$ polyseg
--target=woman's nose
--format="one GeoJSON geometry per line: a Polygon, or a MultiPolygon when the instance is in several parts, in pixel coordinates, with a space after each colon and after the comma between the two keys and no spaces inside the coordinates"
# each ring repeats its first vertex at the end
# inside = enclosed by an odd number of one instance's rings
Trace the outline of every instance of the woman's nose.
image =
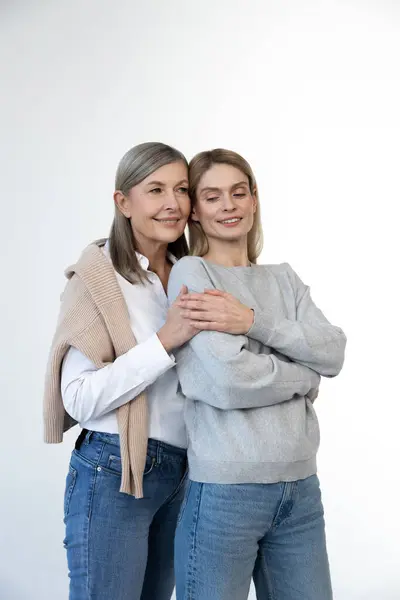
{"type": "Polygon", "coordinates": [[[175,209],[179,208],[179,204],[176,197],[174,190],[170,190],[172,191],[167,192],[166,203],[166,207],[171,209],[175,209]]]}
{"type": "Polygon", "coordinates": [[[231,211],[235,209],[235,205],[231,196],[229,193],[223,195],[223,210],[227,211],[231,211]]]}

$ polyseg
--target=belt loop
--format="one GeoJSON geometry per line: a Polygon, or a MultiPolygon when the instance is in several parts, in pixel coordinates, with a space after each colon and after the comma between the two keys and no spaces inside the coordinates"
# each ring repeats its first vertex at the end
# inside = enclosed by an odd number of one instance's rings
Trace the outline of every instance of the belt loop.
{"type": "Polygon", "coordinates": [[[161,464],[162,454],[162,448],[160,443],[157,443],[157,450],[156,457],[157,455],[156,461],[159,466],[161,464]]]}
{"type": "Polygon", "coordinates": [[[75,446],[75,450],[79,450],[82,444],[88,445],[90,441],[91,436],[92,438],[93,431],[89,431],[86,429],[82,429],[76,441],[75,446]]]}

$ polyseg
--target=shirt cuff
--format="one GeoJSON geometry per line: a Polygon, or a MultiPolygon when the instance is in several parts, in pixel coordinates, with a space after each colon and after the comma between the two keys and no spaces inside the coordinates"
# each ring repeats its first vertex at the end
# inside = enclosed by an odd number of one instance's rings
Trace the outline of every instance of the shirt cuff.
{"type": "MultiPolygon", "coordinates": [[[[142,375],[144,379],[155,379],[171,368],[175,366],[175,357],[167,353],[156,333],[155,333],[144,342],[140,343],[140,363],[143,365],[142,370],[142,375]]],[[[137,353],[138,345],[128,352],[128,354],[132,352],[133,368],[137,369],[137,353]]]]}

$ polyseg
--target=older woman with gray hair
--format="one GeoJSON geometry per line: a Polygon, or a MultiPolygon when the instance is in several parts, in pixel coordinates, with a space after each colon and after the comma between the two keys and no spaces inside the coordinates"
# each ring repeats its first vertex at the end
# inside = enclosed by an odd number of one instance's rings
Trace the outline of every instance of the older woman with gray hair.
{"type": "MultiPolygon", "coordinates": [[[[122,159],[117,170],[114,195],[115,215],[109,238],[88,246],[76,264],[67,271],[68,280],[62,299],[59,319],[50,352],[45,387],[44,410],[45,440],[50,443],[61,442],[65,431],[78,422],[82,429],[73,451],[67,476],[64,502],[65,538],[70,580],[70,600],[169,600],[174,586],[174,535],[185,483],[187,438],[183,414],[184,399],[180,391],[173,352],[193,337],[199,330],[183,316],[177,302],[169,308],[166,290],[173,263],[188,253],[184,231],[190,211],[187,161],[179,151],[162,143],[145,143],[130,149],[122,159]]],[[[248,331],[249,308],[244,307],[223,324],[234,333],[248,331]]]]}

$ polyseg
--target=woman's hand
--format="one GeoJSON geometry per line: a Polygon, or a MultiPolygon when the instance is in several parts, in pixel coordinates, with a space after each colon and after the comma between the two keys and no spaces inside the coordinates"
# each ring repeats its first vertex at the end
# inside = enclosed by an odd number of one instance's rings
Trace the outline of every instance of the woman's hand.
{"type": "Polygon", "coordinates": [[[247,334],[254,322],[254,313],[252,309],[246,306],[230,294],[219,290],[207,290],[201,294],[193,293],[181,295],[177,303],[182,309],[182,316],[197,330],[209,330],[229,333],[238,335],[243,334],[247,334]]]}
{"type": "Polygon", "coordinates": [[[169,309],[166,322],[157,333],[160,340],[165,349],[168,353],[186,343],[200,331],[194,327],[189,320],[183,317],[182,310],[179,305],[183,294],[187,294],[188,290],[186,286],[182,286],[180,294],[176,300],[169,309]]]}

